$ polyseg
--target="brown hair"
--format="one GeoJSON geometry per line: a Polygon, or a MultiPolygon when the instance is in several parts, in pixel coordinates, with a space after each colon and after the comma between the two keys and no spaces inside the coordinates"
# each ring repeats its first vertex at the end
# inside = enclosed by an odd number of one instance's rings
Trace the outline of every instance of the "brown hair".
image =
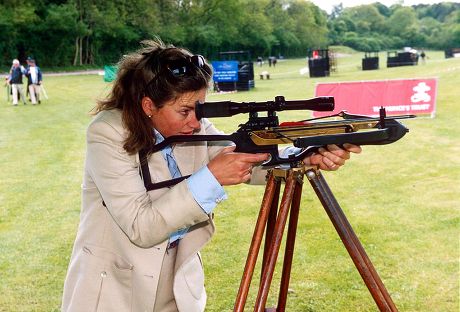
{"type": "Polygon", "coordinates": [[[141,101],[144,96],[149,97],[158,109],[163,107],[166,102],[177,98],[183,94],[207,88],[212,76],[212,68],[205,62],[202,67],[193,66],[187,67],[187,71],[184,75],[174,76],[167,68],[168,64],[172,62],[190,59],[192,55],[189,51],[169,45],[165,45],[160,39],[142,41],[142,47],[137,51],[122,57],[118,64],[118,74],[110,93],[106,99],[98,101],[95,111],[97,113],[105,110],[118,109],[122,110],[122,122],[129,133],[124,143],[124,149],[130,154],[136,154],[139,150],[151,148],[156,141],[151,122],[142,109],[141,101]]]}

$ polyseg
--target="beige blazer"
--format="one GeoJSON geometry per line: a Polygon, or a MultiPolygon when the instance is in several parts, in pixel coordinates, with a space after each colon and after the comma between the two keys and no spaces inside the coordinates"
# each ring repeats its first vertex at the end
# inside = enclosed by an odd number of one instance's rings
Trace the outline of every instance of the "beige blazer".
{"type": "MultiPolygon", "coordinates": [[[[122,146],[127,133],[123,126],[119,109],[99,113],[87,128],[87,150],[82,189],[82,203],[80,221],[65,282],[62,303],[62,311],[153,311],[160,271],[169,235],[180,228],[193,227],[178,246],[174,282],[174,293],[178,309],[185,312],[203,311],[206,303],[206,293],[204,287],[204,276],[199,251],[209,241],[215,230],[212,220],[195,201],[184,181],[173,187],[146,192],[139,170],[139,159],[137,155],[128,155],[122,146]]],[[[222,148],[224,143],[196,142],[176,145],[174,152],[180,170],[183,175],[191,174],[209,162],[222,148]]],[[[149,160],[150,172],[153,183],[170,179],[170,174],[165,161],[160,153],[154,153],[149,160]]],[[[207,120],[203,118],[200,134],[214,134],[221,133],[207,120]]]]}

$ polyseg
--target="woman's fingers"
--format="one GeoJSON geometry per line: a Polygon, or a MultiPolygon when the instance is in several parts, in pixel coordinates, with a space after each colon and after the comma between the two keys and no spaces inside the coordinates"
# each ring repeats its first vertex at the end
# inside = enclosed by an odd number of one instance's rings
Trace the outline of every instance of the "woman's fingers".
{"type": "Polygon", "coordinates": [[[208,163],[208,168],[221,185],[230,185],[242,183],[250,179],[252,172],[252,168],[264,161],[268,159],[268,154],[235,153],[234,151],[235,147],[227,147],[222,150],[223,151],[208,163]]]}
{"type": "Polygon", "coordinates": [[[322,170],[334,171],[338,169],[345,164],[346,160],[350,159],[350,153],[361,153],[361,147],[353,144],[345,143],[342,148],[334,144],[327,145],[326,147],[322,147],[318,149],[318,153],[304,159],[304,163],[307,165],[314,165],[318,166],[322,170]]]}
{"type": "Polygon", "coordinates": [[[362,149],[360,146],[348,143],[344,143],[346,144],[343,144],[343,147],[348,151],[353,153],[357,153],[357,154],[361,153],[362,149]]]}

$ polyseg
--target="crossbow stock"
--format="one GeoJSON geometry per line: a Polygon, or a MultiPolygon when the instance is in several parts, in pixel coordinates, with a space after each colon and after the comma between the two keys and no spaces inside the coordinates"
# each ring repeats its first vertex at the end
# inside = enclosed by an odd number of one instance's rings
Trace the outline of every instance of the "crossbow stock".
{"type": "Polygon", "coordinates": [[[181,142],[216,141],[230,141],[236,145],[235,152],[256,153],[269,153],[270,157],[262,166],[271,167],[283,164],[294,164],[323,146],[330,144],[341,145],[345,143],[360,145],[379,145],[392,143],[403,137],[409,130],[396,120],[416,117],[412,115],[406,115],[387,117],[385,109],[381,108],[378,117],[348,114],[344,111],[330,116],[296,122],[279,123],[276,111],[291,110],[333,111],[334,107],[334,97],[318,97],[306,100],[286,101],[283,96],[277,96],[274,101],[240,103],[228,101],[218,102],[197,103],[195,110],[197,119],[215,117],[227,117],[242,113],[249,113],[249,120],[245,123],[240,125],[237,131],[228,135],[180,135],[168,137],[162,142],[154,146],[150,153],[156,152],[171,144],[181,142]],[[289,144],[299,148],[299,152],[283,157],[279,155],[278,145],[289,144]],[[268,116],[259,116],[257,112],[266,112],[268,116]]]}

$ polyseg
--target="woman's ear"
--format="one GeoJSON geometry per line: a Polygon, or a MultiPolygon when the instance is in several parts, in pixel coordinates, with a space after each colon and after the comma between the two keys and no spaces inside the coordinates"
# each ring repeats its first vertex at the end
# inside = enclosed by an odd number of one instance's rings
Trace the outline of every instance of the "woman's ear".
{"type": "Polygon", "coordinates": [[[141,100],[141,104],[144,112],[149,118],[153,115],[154,111],[154,104],[152,100],[148,97],[143,97],[141,100]]]}

